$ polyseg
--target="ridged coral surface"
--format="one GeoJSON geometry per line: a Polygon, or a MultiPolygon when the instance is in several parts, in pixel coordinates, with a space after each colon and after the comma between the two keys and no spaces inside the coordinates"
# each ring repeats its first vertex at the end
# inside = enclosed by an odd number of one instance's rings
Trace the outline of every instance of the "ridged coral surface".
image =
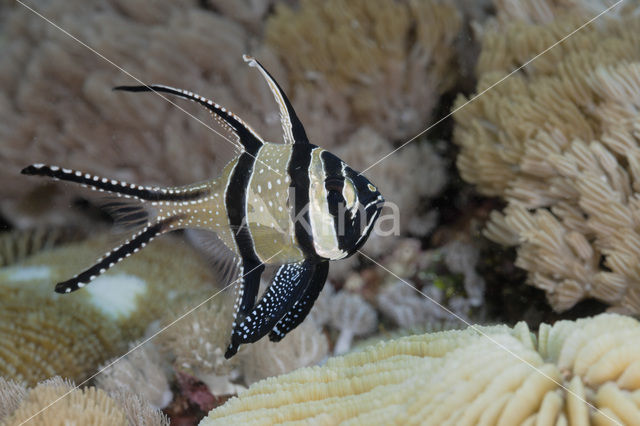
{"type": "MultiPolygon", "coordinates": [[[[519,246],[517,265],[528,271],[528,283],[546,291],[549,302],[556,311],[567,310],[583,299],[596,298],[626,313],[640,313],[639,271],[637,267],[640,257],[640,139],[638,135],[640,99],[640,22],[637,3],[630,1],[624,14],[617,10],[600,18],[596,23],[580,30],[486,92],[491,85],[605,9],[607,2],[575,2],[565,5],[571,14],[553,15],[552,1],[530,2],[515,13],[518,19],[504,19],[504,10],[497,15],[506,21],[485,27],[478,67],[478,97],[455,113],[454,142],[461,146],[457,162],[462,177],[484,194],[503,197],[509,204],[503,212],[493,212],[485,234],[497,243],[519,246]],[[526,20],[517,20],[528,13],[534,14],[526,20]]],[[[460,96],[456,106],[462,106],[468,99],[460,96]]],[[[521,2],[499,2],[512,5],[521,2]]]]}
{"type": "Polygon", "coordinates": [[[56,375],[80,381],[96,370],[102,362],[126,350],[128,341],[140,337],[152,321],[162,318],[171,297],[208,286],[215,282],[206,264],[198,255],[176,240],[165,237],[151,243],[145,250],[116,266],[102,280],[98,279],[86,288],[73,294],[59,295],[52,290],[56,281],[68,278],[94,260],[94,256],[100,253],[105,242],[99,239],[58,248],[32,256],[21,265],[0,269],[0,287],[2,294],[0,301],[0,375],[5,378],[34,383],[56,375]]]}
{"type": "Polygon", "coordinates": [[[59,380],[54,380],[41,384],[30,391],[16,411],[6,420],[6,425],[17,425],[23,422],[40,426],[62,426],[70,424],[84,424],[96,426],[118,425],[126,424],[126,418],[124,413],[113,399],[108,396],[106,392],[95,388],[90,388],[83,390],[74,391],[65,396],[72,388],[69,384],[59,380]],[[59,402],[55,400],[62,397],[59,402]],[[38,413],[43,409],[45,409],[42,413],[38,413]]]}
{"type": "MultiPolygon", "coordinates": [[[[124,425],[149,426],[169,426],[168,419],[158,410],[154,410],[134,394],[118,393],[109,394],[103,390],[92,387],[81,389],[75,389],[72,383],[56,377],[39,384],[20,397],[19,404],[8,417],[0,417],[0,421],[3,426],[31,425],[38,426],[68,426],[72,425],[99,426],[124,425]]],[[[0,386],[6,386],[5,383],[0,382],[0,386]]]]}
{"type": "Polygon", "coordinates": [[[261,381],[210,413],[199,425],[245,424],[256,425],[292,422],[287,424],[324,424],[365,425],[370,424],[477,425],[544,425],[567,424],[571,425],[604,424],[637,424],[640,413],[640,323],[633,318],[611,314],[604,314],[596,317],[574,321],[561,321],[552,326],[542,324],[537,340],[523,322],[515,326],[473,327],[464,330],[412,336],[384,342],[357,352],[331,359],[322,367],[304,368],[282,376],[261,381]]]}

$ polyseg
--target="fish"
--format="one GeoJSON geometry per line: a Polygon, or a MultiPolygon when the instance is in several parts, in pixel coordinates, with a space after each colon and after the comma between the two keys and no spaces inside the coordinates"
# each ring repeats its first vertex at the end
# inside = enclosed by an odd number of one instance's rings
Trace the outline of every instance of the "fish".
{"type": "Polygon", "coordinates": [[[64,294],[80,289],[124,259],[136,253],[161,234],[180,229],[211,230],[230,255],[220,268],[237,280],[239,288],[235,302],[230,342],[225,353],[226,359],[235,355],[241,345],[255,342],[268,334],[270,341],[278,341],[304,321],[325,284],[330,262],[351,256],[367,241],[385,201],[375,185],[332,153],[310,142],[303,126],[286,94],[268,71],[253,57],[243,55],[244,61],[264,78],[278,106],[283,134],[281,143],[267,142],[237,115],[213,101],[190,91],[158,84],[114,87],[117,91],[169,94],[192,101],[204,107],[228,133],[237,153],[215,178],[201,183],[171,187],[145,186],[98,176],[85,172],[52,165],[34,164],[24,168],[22,174],[48,177],[56,180],[72,182],[114,196],[111,209],[125,222],[134,223],[135,231],[123,243],[104,254],[94,265],[65,281],[56,284],[55,291],[64,294]],[[258,301],[259,286],[266,264],[278,270],[258,301]]]}

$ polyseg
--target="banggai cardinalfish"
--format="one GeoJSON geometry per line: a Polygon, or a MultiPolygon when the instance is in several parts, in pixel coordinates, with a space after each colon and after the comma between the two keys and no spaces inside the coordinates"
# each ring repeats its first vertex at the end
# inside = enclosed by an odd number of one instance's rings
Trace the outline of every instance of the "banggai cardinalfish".
{"type": "Polygon", "coordinates": [[[108,252],[91,267],[68,280],[57,284],[56,292],[69,293],[82,287],[123,259],[140,250],[156,236],[177,229],[196,228],[215,232],[221,241],[220,246],[232,254],[224,268],[239,282],[231,340],[224,357],[233,357],[241,344],[255,342],[268,333],[271,341],[278,341],[303,321],[320,293],[326,280],[330,261],[351,256],[367,239],[385,201],[372,183],[330,152],[310,143],[302,125],[285,93],[258,61],[245,55],[245,62],[258,69],[266,81],[279,107],[284,143],[267,142],[238,116],[213,101],[188,91],[161,85],[137,86],[121,86],[113,89],[134,92],[159,92],[179,96],[204,106],[229,133],[239,154],[224,167],[220,176],[202,183],[170,188],[148,187],[100,177],[84,172],[49,165],[35,164],[22,169],[23,174],[45,176],[75,183],[130,199],[112,202],[116,215],[140,225],[138,230],[119,246],[108,252]],[[257,303],[260,279],[266,265],[280,265],[271,283],[257,303]]]}

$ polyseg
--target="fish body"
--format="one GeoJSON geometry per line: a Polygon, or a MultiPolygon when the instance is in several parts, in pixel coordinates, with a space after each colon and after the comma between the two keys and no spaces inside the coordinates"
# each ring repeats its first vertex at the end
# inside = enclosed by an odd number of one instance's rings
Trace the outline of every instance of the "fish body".
{"type": "Polygon", "coordinates": [[[117,213],[140,226],[124,243],[108,252],[91,267],[72,278],[56,285],[56,292],[67,293],[79,289],[120,261],[138,251],[158,235],[174,230],[191,228],[213,231],[234,256],[232,271],[240,283],[230,344],[225,356],[232,357],[241,344],[253,342],[268,334],[271,340],[278,341],[304,320],[326,281],[329,262],[350,256],[366,241],[385,201],[374,185],[333,154],[309,142],[303,127],[285,94],[273,78],[255,59],[245,56],[245,61],[259,70],[267,82],[280,109],[284,143],[265,142],[253,129],[234,114],[216,103],[192,92],[161,85],[139,86],[122,86],[114,89],[135,92],[152,91],[171,94],[196,102],[207,108],[218,122],[230,132],[239,154],[227,164],[219,176],[206,182],[179,187],[166,188],[143,186],[100,177],[80,171],[40,164],[28,166],[21,173],[75,182],[93,189],[132,199],[138,204],[115,203],[117,213]],[[257,300],[260,279],[265,264],[280,265],[273,280],[261,298],[257,300]]]}

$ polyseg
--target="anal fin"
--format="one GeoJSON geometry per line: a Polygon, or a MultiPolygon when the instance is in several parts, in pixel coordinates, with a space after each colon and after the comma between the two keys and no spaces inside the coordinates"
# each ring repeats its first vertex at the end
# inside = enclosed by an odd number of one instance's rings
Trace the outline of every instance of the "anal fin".
{"type": "Polygon", "coordinates": [[[235,354],[241,344],[254,342],[267,335],[274,326],[292,307],[305,291],[314,273],[315,266],[308,261],[286,264],[279,268],[272,282],[256,306],[243,318],[236,318],[230,344],[224,356],[228,359],[235,354]]]}
{"type": "Polygon", "coordinates": [[[55,291],[59,293],[69,293],[83,287],[110,268],[123,259],[138,251],[157,236],[168,229],[169,219],[167,221],[149,224],[129,239],[123,244],[113,250],[108,252],[92,266],[69,280],[56,284],[55,291]]]}

